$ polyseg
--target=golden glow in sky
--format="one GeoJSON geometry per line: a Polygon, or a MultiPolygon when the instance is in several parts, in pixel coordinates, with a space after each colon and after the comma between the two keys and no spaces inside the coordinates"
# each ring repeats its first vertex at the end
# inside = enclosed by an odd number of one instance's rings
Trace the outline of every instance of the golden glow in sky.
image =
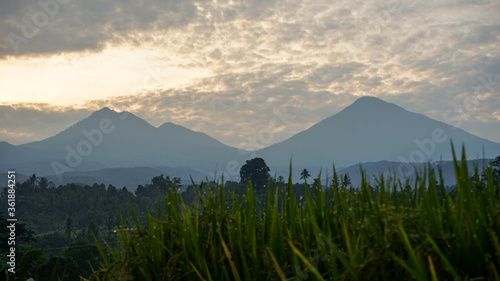
{"type": "Polygon", "coordinates": [[[495,0],[473,1],[392,1],[370,0],[360,2],[315,0],[233,1],[150,0],[125,2],[117,0],[101,1],[76,0],[64,1],[56,9],[48,10],[32,0],[0,1],[0,114],[5,121],[17,117],[16,125],[4,121],[0,130],[9,131],[7,142],[19,143],[41,139],[66,128],[56,128],[57,122],[47,121],[53,129],[48,131],[28,125],[32,122],[22,111],[34,112],[33,106],[25,103],[38,103],[48,121],[66,111],[66,122],[75,122],[96,109],[107,106],[119,111],[128,110],[156,126],[168,121],[211,135],[229,145],[237,145],[266,126],[276,110],[287,110],[298,117],[292,122],[276,129],[274,142],[278,142],[337,112],[361,96],[375,96],[438,120],[451,123],[444,115],[451,109],[461,128],[485,138],[500,142],[500,127],[498,113],[500,105],[500,3],[495,0]],[[36,24],[36,14],[47,13],[46,21],[36,24]],[[472,98],[478,101],[472,105],[466,101],[472,98]],[[22,32],[34,27],[31,35],[22,32]],[[20,40],[13,44],[14,36],[20,40]]]}
{"type": "Polygon", "coordinates": [[[21,103],[25,102],[46,103],[57,105],[66,105],[81,104],[91,100],[120,96],[134,95],[142,91],[149,91],[180,87],[194,79],[204,77],[210,74],[209,70],[199,68],[182,66],[182,60],[177,58],[173,55],[155,50],[150,50],[126,48],[109,48],[99,53],[63,54],[45,57],[31,57],[11,58],[0,63],[0,84],[1,102],[6,103],[21,103]],[[158,60],[158,57],[169,57],[168,61],[158,60]]]}

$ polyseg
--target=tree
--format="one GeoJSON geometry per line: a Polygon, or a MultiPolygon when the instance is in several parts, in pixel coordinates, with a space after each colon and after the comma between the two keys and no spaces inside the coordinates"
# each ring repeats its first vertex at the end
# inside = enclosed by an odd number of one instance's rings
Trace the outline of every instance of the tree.
{"type": "Polygon", "coordinates": [[[147,193],[146,189],[143,185],[139,184],[135,192],[133,193],[137,196],[147,196],[146,193],[147,193]]]}
{"type": "Polygon", "coordinates": [[[37,186],[38,179],[37,178],[36,174],[33,174],[33,175],[29,177],[29,178],[26,182],[29,186],[31,188],[36,188],[37,186]]]}
{"type": "Polygon", "coordinates": [[[253,158],[252,160],[247,160],[245,164],[241,167],[240,172],[241,184],[247,184],[250,180],[254,187],[258,190],[264,189],[270,175],[269,173],[270,169],[262,158],[253,158]]]}
{"type": "Polygon", "coordinates": [[[117,190],[118,189],[114,186],[113,185],[109,184],[107,190],[109,192],[112,194],[116,194],[117,190]]]}
{"type": "MultiPolygon", "coordinates": [[[[492,170],[493,179],[493,183],[496,185],[500,184],[500,155],[499,155],[489,164],[489,168],[490,166],[492,170]]],[[[484,179],[486,179],[487,175],[487,168],[485,168],[483,172],[482,177],[484,179]]]]}
{"type": "Polygon", "coordinates": [[[173,177],[172,184],[173,187],[175,187],[175,189],[180,189],[178,188],[182,187],[182,183],[181,183],[182,181],[180,177],[173,177]]]}
{"type": "Polygon", "coordinates": [[[493,162],[489,164],[492,166],[493,172],[493,177],[494,181],[497,185],[500,184],[500,156],[497,156],[493,162]]]}
{"type": "Polygon", "coordinates": [[[344,186],[348,187],[351,186],[351,181],[350,177],[348,173],[347,172],[344,176],[343,183],[344,181],[344,186]]]}
{"type": "Polygon", "coordinates": [[[320,180],[316,178],[314,178],[314,181],[312,185],[312,188],[317,189],[320,184],[320,180]]]}
{"type": "Polygon", "coordinates": [[[285,182],[285,181],[284,177],[280,175],[279,177],[278,175],[277,182],[280,184],[284,184],[285,182]]]}
{"type": "Polygon", "coordinates": [[[304,179],[305,183],[308,177],[309,178],[311,176],[308,170],[304,168],[301,172],[300,175],[301,175],[300,179],[304,179]]]}
{"type": "Polygon", "coordinates": [[[45,189],[49,187],[49,182],[47,178],[43,177],[42,176],[39,180],[39,186],[41,189],[45,189]]]}

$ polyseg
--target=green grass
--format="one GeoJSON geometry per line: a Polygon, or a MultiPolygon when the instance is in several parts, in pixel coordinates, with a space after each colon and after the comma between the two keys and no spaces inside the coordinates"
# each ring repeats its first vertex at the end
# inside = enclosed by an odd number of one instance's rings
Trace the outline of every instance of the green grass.
{"type": "Polygon", "coordinates": [[[500,209],[499,186],[495,186],[490,176],[485,184],[476,181],[468,174],[464,151],[462,161],[454,161],[458,187],[452,195],[446,192],[441,175],[430,168],[420,171],[411,186],[391,178],[380,177],[375,186],[370,186],[365,180],[357,190],[342,186],[334,169],[334,184],[328,187],[306,188],[304,199],[295,197],[290,174],[288,187],[271,186],[263,196],[258,195],[249,185],[245,195],[228,194],[223,184],[215,184],[199,192],[193,204],[189,206],[184,203],[180,195],[174,191],[167,193],[155,217],[148,215],[148,224],[142,225],[138,220],[135,229],[122,229],[116,241],[118,246],[110,247],[103,243],[99,246],[105,261],[90,279],[97,280],[338,280],[500,280],[500,209]]]}

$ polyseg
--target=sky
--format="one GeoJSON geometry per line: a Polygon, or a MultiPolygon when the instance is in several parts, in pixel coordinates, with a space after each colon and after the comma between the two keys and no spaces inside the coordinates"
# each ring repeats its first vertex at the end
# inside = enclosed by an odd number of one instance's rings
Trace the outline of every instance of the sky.
{"type": "Polygon", "coordinates": [[[500,142],[500,0],[381,1],[269,0],[241,1],[145,0],[1,0],[0,8],[0,139],[16,145],[46,138],[59,132],[104,106],[119,111],[129,111],[158,127],[168,121],[205,133],[228,145],[251,149],[251,139],[267,134],[258,145],[266,146],[283,140],[338,112],[362,96],[373,96],[455,126],[492,141],[500,142]]]}

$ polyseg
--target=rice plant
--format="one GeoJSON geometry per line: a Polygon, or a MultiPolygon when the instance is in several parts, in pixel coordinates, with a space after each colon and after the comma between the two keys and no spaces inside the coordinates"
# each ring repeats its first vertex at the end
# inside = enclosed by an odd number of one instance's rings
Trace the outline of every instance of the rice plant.
{"type": "Polygon", "coordinates": [[[198,189],[194,204],[186,204],[179,193],[172,190],[165,195],[154,216],[148,215],[147,224],[142,224],[136,219],[136,228],[130,229],[122,228],[113,247],[103,242],[98,246],[105,261],[89,280],[500,280],[500,209],[499,186],[494,184],[490,170],[485,184],[473,180],[474,176],[468,174],[465,152],[462,150],[462,160],[454,160],[457,185],[454,193],[447,192],[440,171],[436,172],[430,167],[419,172],[413,182],[402,182],[393,177],[379,177],[373,187],[365,179],[358,188],[346,188],[333,168],[333,185],[322,186],[319,180],[316,188],[306,187],[304,199],[295,196],[290,173],[287,187],[281,188],[269,179],[267,192],[260,197],[249,184],[245,193],[227,192],[224,184],[205,185],[203,190],[198,189]]]}

